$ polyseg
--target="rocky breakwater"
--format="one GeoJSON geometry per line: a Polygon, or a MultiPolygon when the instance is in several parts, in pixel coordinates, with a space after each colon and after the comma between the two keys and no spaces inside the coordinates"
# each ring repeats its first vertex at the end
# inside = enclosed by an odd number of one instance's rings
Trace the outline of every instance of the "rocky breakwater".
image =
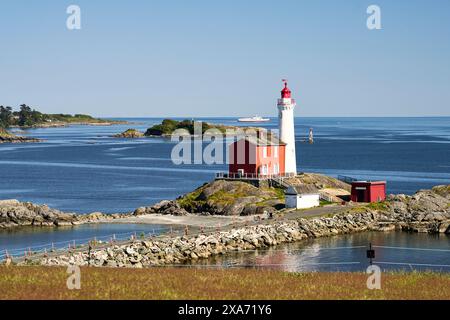
{"type": "Polygon", "coordinates": [[[426,228],[426,232],[434,233],[438,232],[450,234],[450,218],[449,201],[450,186],[440,186],[430,190],[420,191],[412,196],[391,196],[388,202],[357,207],[330,217],[321,217],[308,219],[302,218],[293,220],[271,221],[271,223],[236,228],[226,231],[203,234],[172,237],[164,237],[135,241],[128,244],[112,246],[108,248],[76,253],[41,259],[39,263],[43,265],[70,265],[68,264],[116,267],[144,267],[182,263],[191,260],[207,258],[214,255],[225,254],[232,251],[249,250],[272,246],[284,243],[298,241],[305,239],[322,237],[366,231],[388,231],[393,230],[424,231],[420,228],[426,228]]]}
{"type": "Polygon", "coordinates": [[[98,212],[85,215],[81,215],[73,213],[65,213],[55,209],[50,208],[46,205],[38,205],[28,202],[20,202],[17,200],[0,200],[0,228],[9,228],[23,226],[29,226],[54,227],[78,225],[85,223],[92,223],[117,219],[129,216],[125,214],[116,214],[108,215],[98,212]]]}
{"type": "Polygon", "coordinates": [[[288,242],[292,242],[310,238],[335,235],[341,233],[358,232],[366,230],[376,222],[376,214],[368,213],[359,213],[352,215],[342,215],[329,218],[301,219],[294,221],[287,221],[236,228],[226,231],[188,236],[169,237],[135,241],[129,244],[112,246],[105,249],[91,250],[90,255],[87,251],[53,257],[43,258],[38,262],[42,265],[65,265],[74,264],[82,266],[89,265],[93,266],[122,267],[143,267],[181,263],[189,260],[207,258],[214,255],[225,254],[232,251],[248,250],[266,247],[288,242]]]}

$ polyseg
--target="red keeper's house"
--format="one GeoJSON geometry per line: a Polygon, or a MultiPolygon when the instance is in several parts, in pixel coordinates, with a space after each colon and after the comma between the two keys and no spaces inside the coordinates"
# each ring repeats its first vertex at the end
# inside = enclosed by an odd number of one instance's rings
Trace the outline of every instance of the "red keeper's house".
{"type": "Polygon", "coordinates": [[[351,194],[351,200],[354,202],[380,202],[386,200],[386,181],[354,181],[350,184],[352,185],[351,194]]]}
{"type": "Polygon", "coordinates": [[[258,135],[257,137],[246,137],[235,142],[230,145],[229,156],[229,174],[234,175],[252,177],[260,177],[278,175],[285,175],[285,148],[286,144],[282,142],[275,136],[262,137],[258,135]]]}

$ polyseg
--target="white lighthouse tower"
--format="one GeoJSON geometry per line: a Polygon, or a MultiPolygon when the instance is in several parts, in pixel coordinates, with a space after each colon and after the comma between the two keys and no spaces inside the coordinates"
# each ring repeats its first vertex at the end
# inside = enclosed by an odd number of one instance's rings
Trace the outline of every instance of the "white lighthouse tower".
{"type": "Polygon", "coordinates": [[[277,105],[279,112],[279,130],[280,140],[286,144],[285,151],[285,173],[288,175],[297,175],[296,162],[295,133],[294,126],[294,109],[296,105],[295,100],[291,98],[291,92],[287,85],[287,80],[283,80],[285,86],[281,92],[281,99],[278,99],[278,103],[277,105]]]}

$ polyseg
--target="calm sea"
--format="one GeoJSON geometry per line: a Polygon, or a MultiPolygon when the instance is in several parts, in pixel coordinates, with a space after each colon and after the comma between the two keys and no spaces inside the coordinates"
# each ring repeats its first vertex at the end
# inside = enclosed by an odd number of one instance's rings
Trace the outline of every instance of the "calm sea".
{"type": "MultiPolygon", "coordinates": [[[[15,199],[43,204],[68,212],[86,213],[100,211],[107,213],[128,212],[138,207],[152,204],[163,199],[173,199],[213,179],[215,172],[226,170],[226,165],[174,165],[171,160],[171,152],[174,145],[170,140],[156,138],[129,140],[109,137],[130,128],[144,130],[162,120],[158,118],[127,119],[134,124],[101,127],[89,126],[76,126],[65,128],[32,129],[19,133],[46,140],[38,144],[0,144],[0,199],[15,199]]],[[[442,184],[450,184],[450,117],[436,118],[296,118],[297,162],[299,171],[324,173],[331,176],[346,175],[361,179],[378,179],[387,180],[388,192],[411,194],[420,189],[442,184]],[[314,129],[315,143],[311,145],[303,142],[307,137],[310,128],[314,129]]],[[[53,241],[60,241],[118,232],[126,233],[136,231],[151,232],[152,226],[106,226],[100,227],[78,227],[70,231],[43,232],[35,231],[0,232],[0,249],[8,247],[15,248],[53,241]]],[[[196,120],[233,125],[239,125],[234,118],[203,118],[196,120]]],[[[276,129],[277,119],[271,119],[264,127],[276,129]]],[[[441,238],[440,245],[449,246],[448,237],[441,238]]],[[[395,238],[389,244],[395,244],[395,238]]]]}

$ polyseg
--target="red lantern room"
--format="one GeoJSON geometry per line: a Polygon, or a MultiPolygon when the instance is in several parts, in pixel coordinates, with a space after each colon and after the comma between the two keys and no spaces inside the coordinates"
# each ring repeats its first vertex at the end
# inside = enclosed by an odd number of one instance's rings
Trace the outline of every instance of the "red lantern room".
{"type": "Polygon", "coordinates": [[[288,88],[287,84],[287,80],[283,80],[285,86],[281,92],[281,98],[291,98],[291,90],[288,88]]]}

